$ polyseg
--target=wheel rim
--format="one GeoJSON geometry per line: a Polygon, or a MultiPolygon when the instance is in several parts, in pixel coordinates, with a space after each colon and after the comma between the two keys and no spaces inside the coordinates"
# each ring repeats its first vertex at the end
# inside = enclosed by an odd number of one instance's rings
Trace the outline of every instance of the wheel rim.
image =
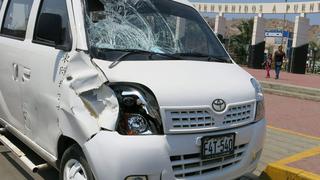
{"type": "Polygon", "coordinates": [[[87,174],[85,170],[79,161],[75,160],[76,159],[71,159],[65,164],[64,171],[64,180],[87,180],[87,174]]]}

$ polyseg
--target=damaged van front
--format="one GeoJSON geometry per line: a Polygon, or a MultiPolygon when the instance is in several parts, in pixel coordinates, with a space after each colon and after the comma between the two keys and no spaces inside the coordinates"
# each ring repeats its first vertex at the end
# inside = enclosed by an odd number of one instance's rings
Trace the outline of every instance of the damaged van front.
{"type": "Polygon", "coordinates": [[[233,61],[205,21],[189,2],[182,0],[120,0],[87,0],[82,3],[83,22],[85,29],[85,42],[93,64],[100,69],[107,79],[98,89],[81,92],[80,97],[90,115],[99,119],[100,131],[85,142],[82,148],[96,179],[145,180],[197,179],[201,180],[224,179],[234,179],[255,170],[262,151],[265,133],[266,121],[264,117],[264,99],[260,84],[251,76],[237,65],[233,61]]]}

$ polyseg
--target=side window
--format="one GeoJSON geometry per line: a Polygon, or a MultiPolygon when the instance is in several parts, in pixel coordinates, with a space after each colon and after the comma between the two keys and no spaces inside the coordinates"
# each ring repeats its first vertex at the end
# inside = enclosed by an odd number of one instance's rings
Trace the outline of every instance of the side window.
{"type": "Polygon", "coordinates": [[[4,0],[0,0],[0,9],[1,9],[3,1],[4,0]]]}
{"type": "Polygon", "coordinates": [[[34,37],[33,39],[35,43],[38,43],[50,46],[71,44],[71,36],[69,20],[66,2],[66,0],[43,0],[41,6],[40,10],[38,14],[37,21],[35,29],[34,37]],[[41,21],[40,19],[48,14],[52,16],[59,17],[60,21],[59,26],[62,26],[58,29],[54,28],[54,31],[60,31],[58,32],[53,32],[52,33],[53,29],[46,28],[44,29],[41,21]],[[59,36],[59,42],[53,42],[52,40],[52,36],[49,35],[53,33],[59,36]],[[46,30],[49,33],[45,33],[46,30]]]}
{"type": "Polygon", "coordinates": [[[1,34],[2,34],[23,39],[25,38],[26,31],[29,17],[31,9],[33,2],[33,0],[9,0],[9,6],[6,11],[5,16],[5,17],[1,30],[1,34]]]}

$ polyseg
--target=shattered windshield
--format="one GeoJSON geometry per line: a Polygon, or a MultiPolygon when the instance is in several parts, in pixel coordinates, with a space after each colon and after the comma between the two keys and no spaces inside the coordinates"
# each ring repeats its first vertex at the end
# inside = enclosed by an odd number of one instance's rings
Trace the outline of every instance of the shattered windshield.
{"type": "Polygon", "coordinates": [[[118,59],[107,56],[120,56],[119,51],[130,52],[132,49],[137,55],[137,50],[159,54],[182,55],[185,57],[189,56],[198,57],[210,56],[211,57],[228,58],[227,54],[214,35],[212,31],[201,17],[198,12],[191,7],[171,0],[87,0],[86,5],[86,25],[88,36],[88,40],[92,55],[97,58],[104,59],[118,59]]]}

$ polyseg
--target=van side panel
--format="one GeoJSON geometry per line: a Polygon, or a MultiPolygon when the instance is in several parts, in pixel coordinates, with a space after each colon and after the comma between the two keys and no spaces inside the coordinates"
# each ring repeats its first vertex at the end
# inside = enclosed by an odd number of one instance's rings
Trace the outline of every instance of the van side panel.
{"type": "Polygon", "coordinates": [[[23,42],[19,40],[10,39],[0,36],[0,51],[1,57],[0,62],[1,60],[0,73],[0,104],[1,108],[0,109],[0,118],[6,120],[10,124],[20,131],[24,133],[24,120],[22,112],[21,99],[22,99],[21,94],[21,78],[19,78],[19,74],[22,73],[23,67],[21,63],[24,61],[24,57],[20,55],[24,50],[26,46],[26,42],[23,42]]]}

